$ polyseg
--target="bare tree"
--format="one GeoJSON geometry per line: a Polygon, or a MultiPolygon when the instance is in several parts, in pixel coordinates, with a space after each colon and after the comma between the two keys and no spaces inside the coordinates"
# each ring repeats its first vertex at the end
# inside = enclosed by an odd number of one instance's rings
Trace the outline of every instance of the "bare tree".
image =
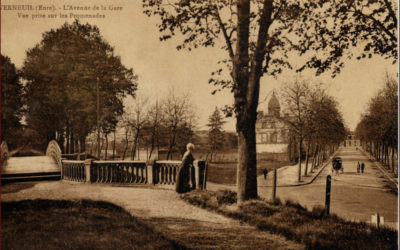
{"type": "Polygon", "coordinates": [[[131,128],[134,135],[133,145],[131,153],[131,157],[133,161],[135,158],[136,151],[139,150],[138,145],[142,130],[146,123],[148,118],[147,113],[147,111],[148,99],[140,96],[136,96],[133,106],[131,107],[131,111],[129,115],[127,116],[129,117],[128,122],[131,128]]]}
{"type": "Polygon", "coordinates": [[[290,129],[295,133],[298,139],[298,181],[301,181],[301,161],[303,142],[307,134],[306,127],[307,118],[306,118],[308,110],[307,109],[307,96],[309,91],[309,87],[307,83],[302,80],[296,79],[295,81],[286,84],[284,88],[282,96],[286,105],[287,110],[286,112],[290,115],[281,118],[285,123],[289,125],[290,129]]]}
{"type": "Polygon", "coordinates": [[[168,146],[167,159],[172,159],[172,155],[175,149],[176,150],[182,151],[182,145],[188,142],[193,135],[193,129],[195,125],[195,118],[196,118],[193,106],[190,97],[190,95],[186,93],[181,95],[177,94],[174,89],[170,89],[168,95],[163,103],[163,109],[165,116],[165,126],[168,132],[169,138],[168,142],[168,146]]]}
{"type": "Polygon", "coordinates": [[[148,158],[151,158],[153,153],[154,149],[159,146],[159,139],[162,127],[165,121],[164,114],[162,108],[162,106],[158,100],[156,100],[156,103],[152,105],[149,109],[147,123],[145,127],[146,132],[148,144],[150,144],[150,150],[148,154],[148,158]]]}

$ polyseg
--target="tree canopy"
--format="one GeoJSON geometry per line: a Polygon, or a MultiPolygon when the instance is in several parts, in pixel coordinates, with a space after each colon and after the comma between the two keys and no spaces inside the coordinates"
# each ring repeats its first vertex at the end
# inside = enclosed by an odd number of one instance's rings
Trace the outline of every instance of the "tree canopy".
{"type": "Polygon", "coordinates": [[[116,117],[120,116],[123,112],[123,98],[128,95],[134,96],[137,86],[137,79],[132,70],[122,65],[119,57],[114,54],[114,49],[102,37],[98,28],[89,24],[81,24],[78,20],[71,24],[65,24],[58,29],[45,32],[41,42],[27,52],[27,56],[22,69],[24,77],[27,81],[26,91],[27,111],[27,123],[48,140],[57,138],[62,146],[65,137],[68,145],[74,145],[74,140],[84,141],[85,137],[93,130],[96,124],[96,104],[97,84],[100,98],[100,120],[102,129],[107,131],[115,129],[117,121],[116,117]]]}
{"type": "Polygon", "coordinates": [[[375,155],[375,157],[382,161],[385,165],[389,166],[389,146],[392,150],[392,171],[396,172],[395,168],[394,151],[398,149],[398,89],[397,80],[393,77],[387,76],[384,82],[385,84],[383,88],[371,99],[366,111],[363,115],[361,120],[358,124],[355,132],[359,139],[365,144],[365,148],[368,148],[371,154],[375,155]]]}
{"type": "Polygon", "coordinates": [[[9,146],[12,147],[16,145],[16,134],[17,130],[21,128],[21,121],[23,109],[23,87],[20,80],[20,75],[15,66],[11,61],[9,57],[1,55],[1,129],[2,141],[6,140],[9,146]]]}
{"type": "MultiPolygon", "coordinates": [[[[208,47],[223,44],[221,48],[227,52],[226,57],[220,61],[221,67],[212,73],[212,77],[209,82],[222,89],[229,88],[234,94],[234,104],[227,107],[227,111],[236,115],[236,128],[238,135],[238,168],[237,180],[238,192],[238,202],[257,197],[255,126],[260,88],[260,79],[264,74],[275,75],[281,73],[284,68],[295,69],[299,71],[309,68],[316,68],[316,73],[320,74],[328,70],[335,76],[344,65],[342,59],[351,57],[351,52],[345,53],[351,46],[357,46],[358,42],[373,39],[375,34],[383,36],[382,41],[386,41],[388,37],[382,32],[375,32],[369,26],[370,22],[365,18],[357,19],[357,15],[351,15],[351,9],[355,6],[363,5],[373,13],[372,18],[378,18],[385,24],[384,28],[397,31],[397,25],[390,26],[390,22],[395,19],[390,12],[394,5],[388,5],[391,9],[375,7],[381,3],[384,7],[387,0],[361,1],[363,0],[345,1],[348,6],[339,4],[332,0],[303,1],[285,0],[222,0],[218,1],[190,0],[171,1],[167,0],[143,0],[144,12],[149,16],[155,15],[159,17],[161,21],[158,26],[161,33],[160,40],[167,40],[179,33],[182,40],[178,42],[177,49],[192,49],[201,46],[208,47]],[[300,56],[305,60],[298,66],[293,64],[289,57],[292,52],[300,56]],[[230,79],[223,76],[223,70],[229,70],[230,79]],[[364,21],[363,25],[356,27],[360,21],[364,21]],[[390,20],[384,17],[389,12],[390,20]],[[342,37],[338,32],[347,35],[342,37]]],[[[389,53],[388,56],[397,58],[397,54],[389,53]]],[[[373,42],[367,48],[380,44],[378,39],[378,44],[373,42]]],[[[378,47],[376,52],[382,51],[378,47]]],[[[379,28],[377,23],[374,27],[379,28]]]]}

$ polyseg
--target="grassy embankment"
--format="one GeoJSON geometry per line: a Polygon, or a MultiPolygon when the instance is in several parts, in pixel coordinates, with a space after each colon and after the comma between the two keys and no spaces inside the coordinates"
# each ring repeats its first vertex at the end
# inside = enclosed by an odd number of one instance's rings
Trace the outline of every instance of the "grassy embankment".
{"type": "Polygon", "coordinates": [[[304,244],[309,249],[398,249],[397,238],[397,231],[386,228],[382,228],[378,229],[371,225],[347,221],[334,215],[325,216],[323,207],[316,207],[310,212],[297,203],[288,201],[283,205],[279,200],[273,204],[262,200],[255,200],[244,203],[241,207],[236,207],[236,193],[229,191],[220,191],[216,192],[206,191],[192,191],[181,196],[182,199],[190,203],[207,209],[212,210],[224,215],[250,224],[255,226],[260,230],[267,231],[285,236],[287,239],[296,241],[304,244]]]}
{"type": "Polygon", "coordinates": [[[84,200],[80,201],[40,200],[25,200],[23,201],[1,203],[2,235],[2,248],[7,249],[172,249],[183,248],[179,244],[166,238],[131,215],[121,208],[110,203],[84,200]]]}
{"type": "MultiPolygon", "coordinates": [[[[207,180],[215,183],[224,184],[236,184],[237,163],[233,162],[217,162],[215,163],[210,163],[208,169],[207,180]]],[[[293,162],[285,161],[262,160],[257,162],[257,175],[262,175],[264,169],[268,169],[269,173],[267,175],[272,176],[273,169],[278,168],[289,165],[293,165],[293,162]]]]}

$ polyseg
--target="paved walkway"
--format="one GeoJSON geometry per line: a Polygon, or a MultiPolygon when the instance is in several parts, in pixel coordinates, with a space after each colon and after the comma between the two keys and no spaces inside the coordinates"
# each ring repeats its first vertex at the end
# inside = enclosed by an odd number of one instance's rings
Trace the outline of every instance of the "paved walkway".
{"type": "MultiPolygon", "coordinates": [[[[151,225],[157,230],[161,232],[168,238],[183,242],[186,247],[205,249],[210,248],[217,248],[244,249],[303,249],[304,246],[286,239],[280,236],[258,231],[254,227],[240,223],[241,222],[208,211],[191,205],[180,199],[178,195],[174,191],[166,189],[139,187],[120,187],[97,184],[83,184],[64,181],[56,182],[43,182],[35,184],[33,187],[14,193],[2,193],[2,201],[13,201],[27,199],[62,199],[75,200],[82,199],[101,200],[111,202],[124,208],[134,216],[141,218],[151,225]]],[[[3,185],[3,191],[12,185],[16,184],[3,185]]]]}

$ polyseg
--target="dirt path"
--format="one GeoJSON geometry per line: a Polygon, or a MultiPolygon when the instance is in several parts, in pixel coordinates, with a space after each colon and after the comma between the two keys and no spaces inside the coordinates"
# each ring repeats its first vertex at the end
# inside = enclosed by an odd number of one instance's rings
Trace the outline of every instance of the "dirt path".
{"type": "Polygon", "coordinates": [[[181,200],[174,191],[166,189],[135,187],[120,187],[95,184],[82,184],[63,181],[57,182],[44,182],[38,183],[32,187],[12,193],[6,193],[7,189],[13,188],[13,184],[9,184],[2,187],[2,201],[13,201],[27,199],[64,199],[73,200],[82,199],[101,200],[110,202],[120,206],[129,211],[132,215],[140,218],[149,223],[167,237],[178,241],[191,248],[214,249],[303,249],[304,246],[286,239],[280,236],[258,231],[253,227],[244,225],[237,221],[205,210],[191,205],[181,200]]]}

